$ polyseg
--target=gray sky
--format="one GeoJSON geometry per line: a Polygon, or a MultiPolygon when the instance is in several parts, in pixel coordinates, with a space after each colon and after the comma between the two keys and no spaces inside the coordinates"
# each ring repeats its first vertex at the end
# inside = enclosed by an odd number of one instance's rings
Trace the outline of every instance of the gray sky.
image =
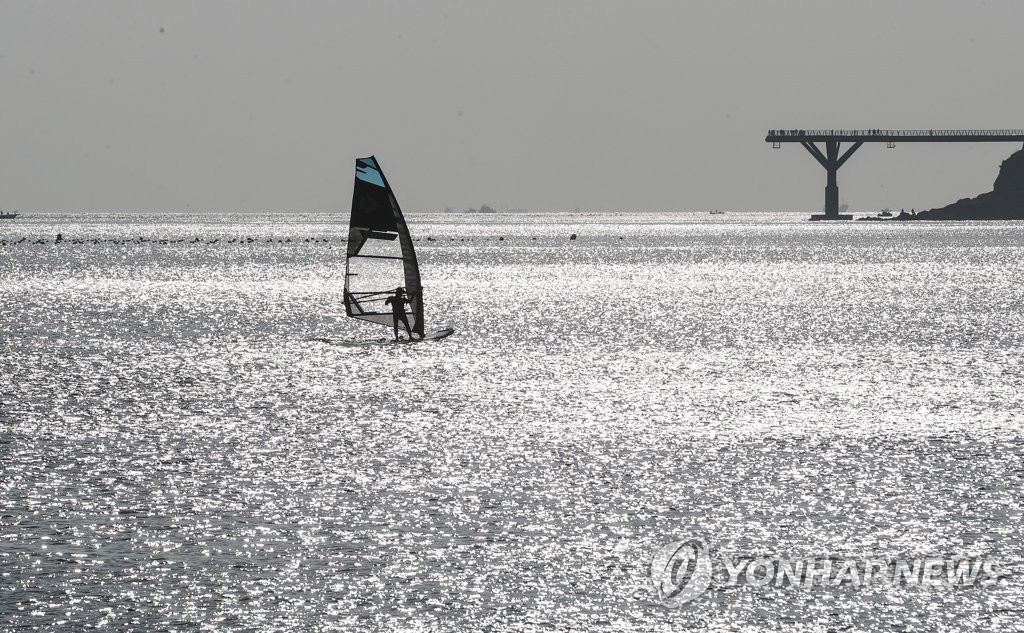
{"type": "MultiPolygon", "coordinates": [[[[720,209],[817,210],[823,203],[824,171],[797,145],[773,151],[763,140],[768,127],[1024,128],[1024,88],[1019,71],[1024,2],[950,0],[870,1],[492,1],[473,0],[256,2],[252,1],[0,2],[0,208],[28,211],[346,210],[350,204],[354,157],[376,154],[406,210],[489,205],[537,210],[681,210],[720,209]]],[[[990,189],[1000,161],[1018,148],[1015,144],[900,145],[894,150],[865,145],[840,172],[840,196],[856,210],[936,206],[990,189]]]]}

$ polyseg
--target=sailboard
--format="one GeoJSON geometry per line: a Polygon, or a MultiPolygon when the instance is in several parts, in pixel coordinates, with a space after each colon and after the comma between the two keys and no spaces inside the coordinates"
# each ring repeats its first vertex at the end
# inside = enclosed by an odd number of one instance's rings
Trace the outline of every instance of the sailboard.
{"type": "Polygon", "coordinates": [[[410,332],[425,340],[444,338],[425,334],[423,292],[418,264],[409,230],[396,198],[376,158],[372,156],[356,160],[354,188],[347,248],[344,293],[344,302],[347,316],[391,327],[395,326],[396,318],[392,304],[396,299],[396,289],[401,288],[405,294],[398,299],[410,332]]]}

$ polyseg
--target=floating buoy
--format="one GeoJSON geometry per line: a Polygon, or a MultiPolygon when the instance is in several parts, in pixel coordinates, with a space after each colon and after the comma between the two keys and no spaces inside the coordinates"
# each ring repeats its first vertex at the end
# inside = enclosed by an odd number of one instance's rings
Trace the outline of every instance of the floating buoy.
{"type": "Polygon", "coordinates": [[[573,241],[577,239],[577,234],[574,233],[570,235],[570,241],[573,241]]]}

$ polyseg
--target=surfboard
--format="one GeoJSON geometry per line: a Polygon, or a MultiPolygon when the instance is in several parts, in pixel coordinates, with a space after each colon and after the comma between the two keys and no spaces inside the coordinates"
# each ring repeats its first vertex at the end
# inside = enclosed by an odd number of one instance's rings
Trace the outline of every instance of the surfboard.
{"type": "Polygon", "coordinates": [[[424,336],[423,340],[439,340],[445,338],[449,336],[455,332],[454,328],[448,327],[436,330],[429,333],[424,336]]]}
{"type": "Polygon", "coordinates": [[[392,338],[381,338],[366,340],[354,340],[334,339],[326,337],[310,337],[304,340],[310,342],[351,347],[363,347],[381,345],[417,343],[440,340],[446,338],[455,332],[454,328],[450,327],[446,327],[429,332],[421,339],[412,339],[404,338],[397,341],[392,338]]]}
{"type": "MultiPolygon", "coordinates": [[[[399,341],[390,341],[392,342],[405,344],[406,343],[419,343],[440,340],[446,338],[455,332],[454,328],[446,327],[429,332],[424,335],[423,338],[416,339],[416,338],[411,339],[405,338],[399,341]]],[[[406,336],[406,333],[400,330],[401,335],[406,336]]]]}

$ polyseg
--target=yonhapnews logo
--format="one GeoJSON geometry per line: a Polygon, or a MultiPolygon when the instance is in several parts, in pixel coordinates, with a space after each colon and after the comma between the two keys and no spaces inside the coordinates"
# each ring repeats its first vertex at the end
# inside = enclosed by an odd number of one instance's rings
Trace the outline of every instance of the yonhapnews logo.
{"type": "Polygon", "coordinates": [[[809,590],[816,587],[843,587],[866,588],[874,586],[915,586],[939,588],[960,588],[992,585],[1007,574],[1001,570],[997,561],[990,558],[859,558],[809,557],[805,558],[713,556],[704,541],[693,539],[666,544],[656,549],[651,560],[650,577],[659,600],[670,607],[678,607],[699,597],[713,585],[726,586],[776,587],[798,590],[809,590]]]}
{"type": "Polygon", "coordinates": [[[655,551],[651,564],[651,578],[660,599],[669,606],[679,606],[696,598],[703,594],[711,584],[712,576],[711,558],[707,547],[702,541],[694,539],[689,541],[681,541],[664,545],[655,551]]]}

